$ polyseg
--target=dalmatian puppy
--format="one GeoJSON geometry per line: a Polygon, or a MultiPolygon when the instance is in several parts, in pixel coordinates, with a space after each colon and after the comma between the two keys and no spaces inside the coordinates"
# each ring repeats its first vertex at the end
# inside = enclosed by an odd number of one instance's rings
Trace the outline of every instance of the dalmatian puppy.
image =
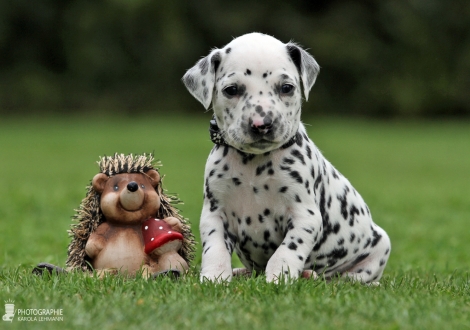
{"type": "Polygon", "coordinates": [[[231,257],[234,250],[248,271],[265,272],[267,281],[277,282],[281,279],[294,279],[307,274],[321,274],[327,278],[340,275],[366,283],[376,282],[380,279],[388,259],[391,247],[389,238],[385,231],[373,222],[367,205],[348,180],[327,161],[309,138],[301,121],[301,88],[306,100],[320,69],[314,58],[297,44],[290,42],[286,44],[270,36],[259,33],[250,33],[234,39],[222,49],[214,49],[186,72],[182,80],[190,93],[207,108],[212,104],[214,113],[210,131],[212,140],[215,144],[207,160],[205,171],[204,201],[200,224],[200,231],[203,250],[202,259],[201,280],[220,281],[232,279],[231,257]]]}

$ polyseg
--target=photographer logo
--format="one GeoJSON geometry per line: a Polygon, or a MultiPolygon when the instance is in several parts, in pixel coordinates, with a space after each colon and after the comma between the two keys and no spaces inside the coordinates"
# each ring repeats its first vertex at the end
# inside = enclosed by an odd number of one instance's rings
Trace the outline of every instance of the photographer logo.
{"type": "Polygon", "coordinates": [[[13,322],[14,319],[21,322],[45,322],[64,321],[63,314],[63,309],[46,308],[29,308],[25,309],[17,308],[15,311],[15,305],[13,300],[10,299],[5,301],[5,313],[3,316],[3,321],[13,322]],[[16,313],[16,319],[14,318],[16,313]]]}
{"type": "Polygon", "coordinates": [[[14,301],[10,300],[6,300],[8,301],[5,301],[5,315],[3,315],[3,321],[8,321],[12,322],[13,318],[15,314],[15,308],[14,310],[15,304],[14,306],[14,301]]]}

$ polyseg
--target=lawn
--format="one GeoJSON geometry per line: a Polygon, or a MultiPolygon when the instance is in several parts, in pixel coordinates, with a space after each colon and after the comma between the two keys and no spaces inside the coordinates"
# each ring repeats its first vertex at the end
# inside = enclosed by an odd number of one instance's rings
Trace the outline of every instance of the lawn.
{"type": "Polygon", "coordinates": [[[54,322],[37,319],[26,321],[1,322],[3,329],[88,329],[94,327],[101,329],[172,329],[183,328],[206,329],[311,329],[470,329],[470,175],[470,121],[380,121],[332,118],[304,118],[311,137],[329,160],[348,178],[367,201],[375,221],[389,233],[392,241],[392,252],[380,287],[370,287],[341,280],[331,282],[300,280],[294,283],[278,285],[266,284],[263,277],[240,278],[227,285],[200,284],[196,276],[201,257],[199,245],[190,275],[176,282],[170,279],[147,281],[142,279],[128,280],[116,277],[99,280],[78,274],[41,278],[29,274],[34,265],[44,261],[64,266],[69,239],[67,233],[75,209],[85,195],[85,187],[98,169],[96,162],[101,154],[153,152],[163,165],[160,170],[165,176],[164,185],[168,192],[177,193],[184,202],[180,207],[184,216],[190,219],[197,239],[199,215],[201,210],[204,163],[211,146],[207,130],[210,114],[199,113],[189,117],[161,116],[134,118],[85,116],[81,117],[0,119],[0,301],[14,300],[16,309],[62,309],[63,320],[54,322]]]}

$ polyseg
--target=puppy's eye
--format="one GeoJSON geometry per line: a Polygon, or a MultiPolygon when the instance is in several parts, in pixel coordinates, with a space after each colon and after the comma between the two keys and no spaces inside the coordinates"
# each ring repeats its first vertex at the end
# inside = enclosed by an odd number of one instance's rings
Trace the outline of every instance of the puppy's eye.
{"type": "Polygon", "coordinates": [[[231,85],[223,89],[223,93],[227,96],[234,96],[238,94],[238,87],[235,85],[231,85]]]}
{"type": "Polygon", "coordinates": [[[114,191],[118,191],[119,189],[118,185],[116,185],[113,187],[114,191]]]}
{"type": "Polygon", "coordinates": [[[145,189],[145,185],[143,184],[141,184],[141,188],[144,189],[145,189]]]}
{"type": "Polygon", "coordinates": [[[292,92],[294,88],[294,86],[290,84],[283,84],[281,87],[281,93],[284,94],[288,94],[292,92]]]}

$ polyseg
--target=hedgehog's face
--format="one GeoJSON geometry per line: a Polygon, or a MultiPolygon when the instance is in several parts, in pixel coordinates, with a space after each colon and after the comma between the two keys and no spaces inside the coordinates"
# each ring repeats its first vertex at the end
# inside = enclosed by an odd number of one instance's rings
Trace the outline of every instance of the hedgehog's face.
{"type": "Polygon", "coordinates": [[[103,214],[108,222],[127,224],[133,224],[140,223],[146,220],[150,217],[155,217],[160,207],[160,198],[155,189],[160,180],[158,172],[154,170],[149,170],[145,175],[140,173],[125,173],[119,174],[109,177],[102,173],[98,174],[93,178],[92,183],[94,189],[101,194],[100,207],[103,214]]]}

